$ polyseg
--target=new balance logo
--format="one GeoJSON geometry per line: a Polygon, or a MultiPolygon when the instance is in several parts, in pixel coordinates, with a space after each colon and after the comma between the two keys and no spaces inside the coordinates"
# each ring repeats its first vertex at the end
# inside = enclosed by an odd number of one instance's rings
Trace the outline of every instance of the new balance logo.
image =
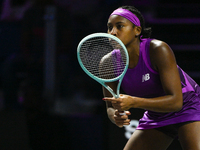
{"type": "Polygon", "coordinates": [[[142,82],[148,81],[150,78],[150,74],[148,73],[142,76],[142,82]]]}

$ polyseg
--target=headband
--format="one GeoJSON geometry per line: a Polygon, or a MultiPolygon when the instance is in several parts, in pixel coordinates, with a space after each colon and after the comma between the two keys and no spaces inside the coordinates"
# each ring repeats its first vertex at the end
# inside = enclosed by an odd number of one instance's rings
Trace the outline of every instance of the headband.
{"type": "Polygon", "coordinates": [[[128,10],[126,9],[120,8],[115,10],[114,10],[110,16],[114,15],[118,15],[123,17],[127,19],[133,23],[134,25],[139,26],[140,26],[140,21],[137,16],[128,10]]]}

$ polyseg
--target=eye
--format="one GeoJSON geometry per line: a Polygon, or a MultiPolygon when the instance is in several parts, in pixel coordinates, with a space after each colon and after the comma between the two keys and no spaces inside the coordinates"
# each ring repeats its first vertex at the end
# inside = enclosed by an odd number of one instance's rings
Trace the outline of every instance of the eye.
{"type": "Polygon", "coordinates": [[[117,25],[117,29],[120,29],[124,27],[124,25],[117,25]]]}
{"type": "Polygon", "coordinates": [[[111,26],[107,26],[109,32],[110,31],[111,31],[113,27],[111,26]]]}

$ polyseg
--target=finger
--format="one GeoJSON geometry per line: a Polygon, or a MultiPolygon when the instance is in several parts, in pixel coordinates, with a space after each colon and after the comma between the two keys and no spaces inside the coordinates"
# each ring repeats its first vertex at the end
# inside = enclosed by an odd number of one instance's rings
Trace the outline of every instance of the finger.
{"type": "Polygon", "coordinates": [[[115,98],[105,97],[101,100],[107,101],[118,102],[119,100],[115,98]]]}
{"type": "Polygon", "coordinates": [[[129,119],[127,119],[123,122],[126,123],[130,123],[131,120],[129,119]]]}
{"type": "Polygon", "coordinates": [[[131,120],[129,119],[115,119],[116,124],[117,123],[122,123],[120,124],[126,123],[130,123],[131,120]]]}
{"type": "Polygon", "coordinates": [[[116,125],[120,127],[123,127],[125,125],[130,125],[130,119],[127,119],[123,120],[115,120],[116,125]]]}
{"type": "Polygon", "coordinates": [[[119,126],[124,124],[125,122],[122,120],[117,120],[115,121],[116,125],[118,125],[119,126]]]}
{"type": "Polygon", "coordinates": [[[130,125],[130,122],[126,122],[128,123],[124,123],[123,126],[126,125],[130,125]]]}
{"type": "Polygon", "coordinates": [[[125,119],[123,123],[123,125],[129,125],[130,123],[130,119],[125,119]]]}
{"type": "Polygon", "coordinates": [[[117,120],[124,120],[128,119],[128,116],[126,115],[116,115],[113,117],[117,120]]]}

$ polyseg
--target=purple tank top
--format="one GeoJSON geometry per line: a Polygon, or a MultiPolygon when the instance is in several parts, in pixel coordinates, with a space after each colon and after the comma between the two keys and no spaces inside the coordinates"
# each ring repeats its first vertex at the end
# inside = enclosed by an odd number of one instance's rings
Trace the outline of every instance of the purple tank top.
{"type": "Polygon", "coordinates": [[[141,97],[150,98],[148,97],[162,96],[165,94],[162,88],[161,83],[159,79],[159,74],[155,71],[153,70],[150,62],[149,53],[148,54],[151,39],[145,39],[141,42],[140,46],[140,50],[139,59],[138,63],[136,67],[132,69],[128,69],[123,79],[121,87],[127,94],[136,96],[141,97]]]}
{"type": "MultiPolygon", "coordinates": [[[[189,76],[177,65],[181,79],[183,96],[183,108],[178,112],[164,113],[160,113],[147,110],[144,114],[143,118],[140,119],[139,125],[136,129],[146,129],[155,128],[167,125],[172,124],[188,121],[193,121],[200,120],[200,88],[198,84],[189,76]]],[[[140,50],[139,59],[138,63],[136,67],[132,69],[128,69],[123,79],[121,86],[124,92],[129,95],[141,97],[150,98],[157,97],[165,95],[165,93],[162,87],[158,72],[155,71],[152,66],[150,60],[149,51],[150,43],[152,39],[143,39],[140,45],[140,50]]]]}

